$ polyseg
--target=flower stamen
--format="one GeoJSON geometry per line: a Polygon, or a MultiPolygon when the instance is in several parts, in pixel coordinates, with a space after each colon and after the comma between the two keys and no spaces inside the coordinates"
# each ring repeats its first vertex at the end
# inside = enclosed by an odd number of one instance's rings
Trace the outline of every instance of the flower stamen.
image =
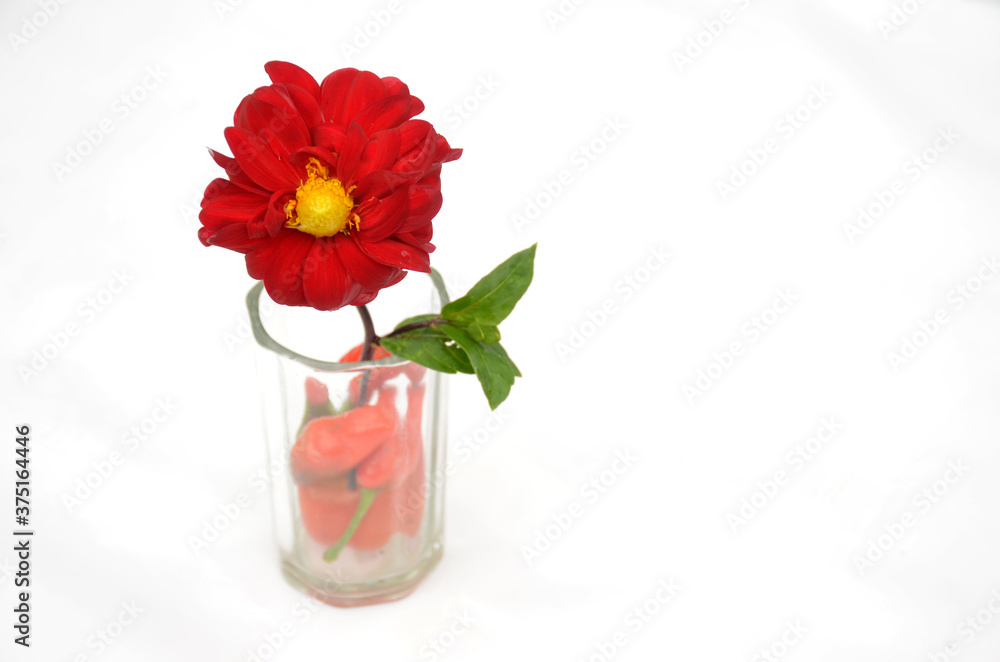
{"type": "Polygon", "coordinates": [[[310,159],[306,166],[307,180],[301,183],[296,192],[295,198],[288,201],[283,207],[287,220],[285,226],[320,237],[332,236],[340,232],[348,233],[352,228],[357,229],[361,219],[354,211],[354,202],[349,193],[338,179],[329,176],[328,169],[315,158],[310,159]]]}

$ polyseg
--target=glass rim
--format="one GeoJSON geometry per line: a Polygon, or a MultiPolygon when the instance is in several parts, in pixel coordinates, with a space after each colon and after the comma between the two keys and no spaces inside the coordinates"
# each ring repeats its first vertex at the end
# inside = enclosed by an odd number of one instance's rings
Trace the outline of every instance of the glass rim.
{"type": "MultiPolygon", "coordinates": [[[[264,281],[258,281],[248,292],[246,299],[253,334],[259,346],[311,368],[327,372],[344,372],[373,367],[401,365],[410,361],[396,356],[391,356],[375,360],[351,362],[332,362],[319,360],[296,352],[277,342],[265,329],[260,316],[260,297],[264,290],[264,281]]],[[[429,275],[444,307],[450,302],[443,279],[437,269],[431,268],[429,275]]],[[[280,307],[282,304],[274,303],[280,307]]]]}

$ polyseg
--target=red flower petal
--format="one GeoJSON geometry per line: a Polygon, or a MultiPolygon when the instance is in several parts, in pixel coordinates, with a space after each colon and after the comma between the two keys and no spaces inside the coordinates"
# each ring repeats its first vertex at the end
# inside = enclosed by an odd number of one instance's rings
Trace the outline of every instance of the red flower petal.
{"type": "Polygon", "coordinates": [[[249,237],[257,239],[267,237],[268,233],[265,223],[268,209],[265,207],[255,214],[246,224],[246,229],[249,237]]]}
{"type": "Polygon", "coordinates": [[[338,255],[336,244],[336,237],[324,237],[315,241],[306,259],[306,267],[303,273],[303,283],[305,299],[310,306],[319,310],[336,310],[350,303],[363,290],[348,274],[338,255]]]}
{"type": "Polygon", "coordinates": [[[425,142],[428,134],[433,132],[433,128],[431,124],[423,120],[408,120],[399,127],[401,139],[400,152],[400,157],[408,159],[412,157],[412,152],[422,146],[425,142]]]}
{"type": "Polygon", "coordinates": [[[260,240],[250,238],[247,232],[246,225],[242,223],[233,223],[214,231],[206,226],[199,230],[199,238],[205,246],[214,245],[245,254],[255,249],[258,245],[260,240]]]}
{"type": "Polygon", "coordinates": [[[384,239],[374,242],[359,241],[358,246],[372,259],[382,264],[415,271],[430,272],[429,254],[425,251],[405,243],[391,239],[384,239]]]}
{"type": "Polygon", "coordinates": [[[282,85],[273,85],[258,88],[254,91],[253,96],[262,101],[270,104],[292,117],[300,127],[308,131],[308,127],[301,116],[290,96],[288,95],[286,86],[282,85]]]}
{"type": "Polygon", "coordinates": [[[284,226],[287,220],[287,215],[284,209],[285,204],[294,197],[295,193],[293,190],[275,192],[272,196],[268,205],[264,222],[264,227],[268,235],[272,237],[276,236],[284,226]]]}
{"type": "Polygon", "coordinates": [[[408,272],[401,270],[398,275],[385,285],[386,288],[396,284],[402,280],[406,276],[408,272]]]}
{"type": "Polygon", "coordinates": [[[252,95],[245,98],[237,110],[236,126],[249,132],[266,141],[279,159],[286,160],[292,152],[311,144],[309,132],[298,113],[286,108],[281,108],[252,95]]]}
{"type": "Polygon", "coordinates": [[[426,136],[422,145],[417,149],[411,151],[408,155],[401,157],[393,167],[392,171],[396,172],[414,174],[422,174],[435,163],[435,158],[438,150],[437,135],[432,130],[426,136]]]}
{"type": "MultiPolygon", "coordinates": [[[[374,301],[378,293],[379,292],[362,292],[352,300],[351,305],[357,306],[366,305],[374,301]]],[[[400,272],[405,275],[406,272],[400,272]]]]}
{"type": "Polygon", "coordinates": [[[285,90],[294,104],[309,129],[323,122],[322,113],[319,106],[318,97],[315,97],[306,90],[300,87],[292,85],[284,85],[285,90]]]}
{"type": "Polygon", "coordinates": [[[415,184],[415,186],[440,189],[441,187],[440,175],[442,167],[439,164],[432,167],[425,172],[415,184]]]}
{"type": "MultiPolygon", "coordinates": [[[[361,110],[373,102],[385,96],[385,89],[380,78],[371,72],[363,71],[355,76],[344,96],[336,101],[336,110],[331,120],[346,127],[361,110]]],[[[326,119],[331,119],[329,114],[326,119]]],[[[327,106],[324,105],[324,113],[327,106]]]]}
{"type": "Polygon", "coordinates": [[[343,148],[339,155],[336,176],[345,186],[351,182],[360,163],[363,151],[368,141],[367,135],[356,122],[350,122],[343,148]]]}
{"type": "Polygon", "coordinates": [[[376,133],[369,141],[365,147],[361,160],[354,177],[359,179],[376,170],[388,170],[398,157],[400,141],[399,130],[391,129],[376,133]]]}
{"type": "Polygon", "coordinates": [[[419,246],[420,244],[430,242],[433,236],[433,226],[430,222],[406,233],[402,232],[398,232],[396,238],[419,246]],[[412,241],[406,239],[406,237],[412,237],[412,241]]]}
{"type": "Polygon", "coordinates": [[[430,242],[433,236],[433,225],[429,222],[410,231],[399,230],[394,236],[395,239],[430,253],[436,249],[430,242]]]}
{"type": "Polygon", "coordinates": [[[335,237],[337,252],[348,274],[366,290],[371,291],[377,291],[385,287],[397,274],[399,269],[394,267],[381,264],[368,257],[358,246],[354,237],[341,234],[335,237]]]}
{"type": "Polygon", "coordinates": [[[304,181],[308,176],[305,169],[310,159],[314,158],[320,162],[327,170],[330,174],[336,172],[338,159],[334,154],[327,150],[319,147],[306,147],[293,154],[290,161],[298,170],[300,181],[304,181]]]}
{"type": "Polygon", "coordinates": [[[325,121],[337,123],[343,125],[344,123],[339,120],[341,106],[354,81],[361,74],[359,70],[352,68],[344,68],[331,73],[322,81],[320,89],[320,107],[325,121]]]}
{"type": "Polygon", "coordinates": [[[370,205],[366,205],[363,215],[359,210],[360,221],[357,233],[360,241],[369,242],[376,242],[391,236],[406,221],[406,214],[409,208],[409,195],[406,188],[400,188],[390,196],[376,200],[370,205]]]}
{"type": "Polygon", "coordinates": [[[246,190],[266,195],[267,191],[260,186],[246,175],[234,158],[225,155],[209,148],[209,152],[215,162],[220,166],[225,169],[230,181],[236,185],[246,190]]]}
{"type": "Polygon", "coordinates": [[[409,95],[409,87],[399,79],[395,77],[384,77],[381,79],[386,91],[386,94],[390,96],[401,95],[409,95]]]}
{"type": "Polygon", "coordinates": [[[316,81],[310,74],[300,67],[291,63],[280,61],[270,61],[264,65],[265,70],[274,84],[280,83],[288,85],[294,85],[303,89],[317,99],[319,98],[320,89],[319,85],[316,81]]]}
{"type": "Polygon", "coordinates": [[[339,153],[344,143],[347,133],[344,127],[331,123],[327,122],[313,127],[310,132],[313,144],[328,150],[334,153],[339,153]]]}
{"type": "Polygon", "coordinates": [[[431,227],[429,224],[427,226],[413,233],[398,233],[394,235],[395,239],[428,253],[434,252],[435,246],[429,240],[432,234],[431,227]]]}
{"type": "Polygon", "coordinates": [[[407,233],[428,224],[441,209],[443,198],[439,189],[429,187],[413,186],[409,188],[409,200],[407,217],[404,223],[399,227],[398,232],[407,233]]]}
{"type": "Polygon", "coordinates": [[[362,126],[368,134],[387,129],[399,127],[406,121],[422,112],[424,108],[423,104],[415,97],[404,95],[398,95],[378,99],[364,107],[352,118],[362,126]]]}
{"type": "Polygon", "coordinates": [[[262,280],[269,295],[276,303],[292,306],[307,305],[303,292],[303,269],[306,258],[317,239],[311,235],[291,229],[285,229],[278,236],[263,242],[258,249],[247,254],[246,261],[248,272],[251,277],[262,280]]]}
{"type": "Polygon", "coordinates": [[[380,198],[386,197],[394,191],[411,182],[412,177],[408,175],[384,170],[372,172],[365,176],[358,182],[357,187],[353,195],[354,199],[364,201],[371,197],[380,198]]]}
{"type": "Polygon", "coordinates": [[[245,131],[235,127],[228,127],[224,133],[236,160],[247,175],[266,190],[271,191],[298,186],[298,175],[289,163],[281,161],[267,145],[259,139],[245,131]]]}
{"type": "Polygon", "coordinates": [[[455,149],[451,148],[446,138],[436,133],[436,150],[434,160],[438,163],[443,163],[457,160],[462,155],[463,149],[455,149]]]}
{"type": "Polygon", "coordinates": [[[224,179],[218,178],[209,183],[201,204],[202,208],[198,218],[204,226],[214,229],[236,222],[246,223],[250,218],[257,214],[266,202],[262,196],[245,190],[224,179]]]}

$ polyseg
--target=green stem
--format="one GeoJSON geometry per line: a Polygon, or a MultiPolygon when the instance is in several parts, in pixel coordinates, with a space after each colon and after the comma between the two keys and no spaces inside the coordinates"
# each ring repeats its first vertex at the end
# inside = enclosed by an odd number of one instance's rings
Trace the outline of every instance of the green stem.
{"type": "Polygon", "coordinates": [[[378,490],[363,488],[361,492],[359,504],[349,525],[336,544],[326,550],[323,557],[326,562],[331,563],[336,560],[351,539],[378,492],[378,490]]]}

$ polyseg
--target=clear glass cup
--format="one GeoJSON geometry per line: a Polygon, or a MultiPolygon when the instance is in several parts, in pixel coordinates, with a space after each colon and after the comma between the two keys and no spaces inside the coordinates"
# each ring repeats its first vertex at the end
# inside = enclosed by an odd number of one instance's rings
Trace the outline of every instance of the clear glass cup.
{"type": "MultiPolygon", "coordinates": [[[[447,395],[445,375],[393,356],[362,362],[347,354],[359,355],[365,331],[352,306],[332,313],[274,304],[259,282],[246,297],[256,343],[257,369],[271,480],[274,522],[282,572],[289,583],[304,592],[334,606],[358,606],[400,599],[411,593],[439,562],[443,552],[443,509],[447,395]]],[[[439,311],[448,296],[436,271],[429,280],[416,273],[382,292],[369,307],[378,331],[387,332],[406,317],[439,311]]]]}

